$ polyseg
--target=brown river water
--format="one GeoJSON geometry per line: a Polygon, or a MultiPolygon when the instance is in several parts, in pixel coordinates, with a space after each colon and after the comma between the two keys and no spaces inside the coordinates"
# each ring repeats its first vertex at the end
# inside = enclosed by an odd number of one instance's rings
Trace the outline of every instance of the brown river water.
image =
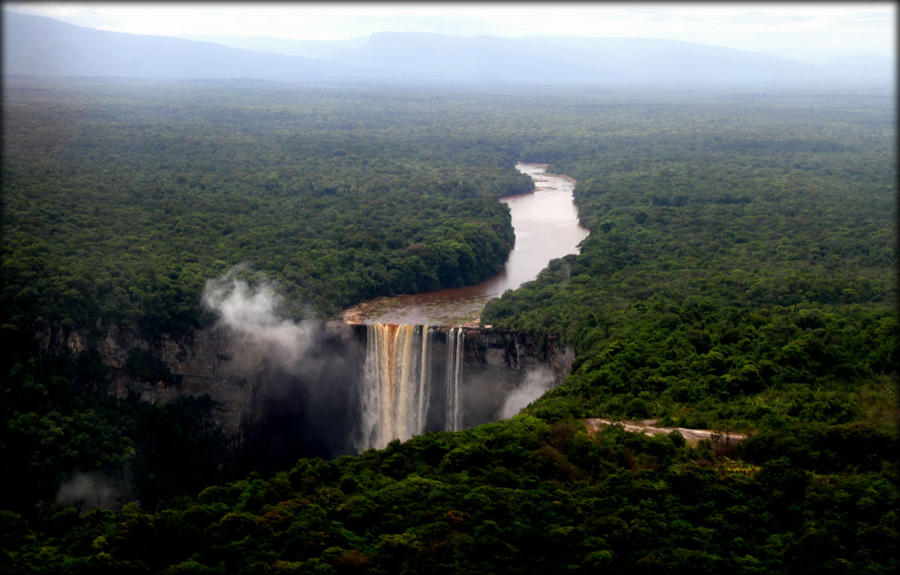
{"type": "Polygon", "coordinates": [[[462,326],[478,326],[481,312],[487,301],[536,278],[552,259],[578,252],[580,243],[590,232],[578,222],[577,211],[572,193],[576,183],[571,177],[546,172],[547,165],[517,163],[515,169],[532,177],[536,190],[529,194],[507,196],[499,199],[509,206],[516,239],[504,269],[498,274],[478,284],[410,295],[379,298],[357,305],[341,314],[344,322],[352,324],[400,324],[462,326]]]}

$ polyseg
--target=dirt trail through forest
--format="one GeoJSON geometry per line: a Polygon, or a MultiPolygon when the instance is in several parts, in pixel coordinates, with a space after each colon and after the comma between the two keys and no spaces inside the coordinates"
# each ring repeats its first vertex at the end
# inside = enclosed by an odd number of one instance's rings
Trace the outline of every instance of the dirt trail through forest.
{"type": "Polygon", "coordinates": [[[689,445],[696,446],[701,440],[710,440],[715,444],[720,441],[726,447],[735,445],[747,437],[746,435],[728,432],[672,427],[656,427],[657,420],[653,419],[637,421],[614,421],[596,418],[590,418],[584,420],[589,432],[593,434],[597,432],[601,426],[616,425],[622,425],[626,431],[641,432],[650,436],[657,434],[669,434],[675,431],[679,431],[689,445]]]}

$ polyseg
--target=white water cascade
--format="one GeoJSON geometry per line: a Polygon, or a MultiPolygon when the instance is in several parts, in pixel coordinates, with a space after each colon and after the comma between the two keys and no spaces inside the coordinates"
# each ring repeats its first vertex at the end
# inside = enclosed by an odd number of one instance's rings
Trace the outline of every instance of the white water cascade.
{"type": "Polygon", "coordinates": [[[430,332],[428,326],[371,324],[367,326],[367,349],[365,365],[364,386],[362,393],[362,447],[382,448],[392,439],[406,440],[424,431],[429,399],[429,390],[431,368],[429,348],[430,332]]]}
{"type": "Polygon", "coordinates": [[[449,328],[447,335],[447,355],[445,387],[446,391],[446,430],[455,431],[461,429],[461,410],[460,393],[464,339],[465,335],[461,327],[449,328]]]}
{"type": "MultiPolygon", "coordinates": [[[[406,440],[425,431],[431,395],[433,331],[426,325],[368,324],[366,328],[366,351],[364,385],[361,395],[362,425],[361,448],[383,448],[393,439],[406,440]]],[[[447,329],[444,387],[445,405],[444,429],[454,431],[461,429],[462,419],[461,387],[463,374],[464,332],[461,326],[447,329]]]]}

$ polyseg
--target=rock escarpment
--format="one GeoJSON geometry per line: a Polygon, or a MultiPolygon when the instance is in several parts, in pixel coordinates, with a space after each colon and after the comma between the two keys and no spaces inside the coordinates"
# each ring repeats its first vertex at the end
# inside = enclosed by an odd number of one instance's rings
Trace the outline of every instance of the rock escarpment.
{"type": "MultiPolygon", "coordinates": [[[[244,429],[258,422],[262,398],[274,377],[285,379],[285,373],[269,350],[251,337],[220,325],[203,328],[182,337],[165,337],[151,341],[135,329],[114,325],[101,332],[56,329],[40,334],[39,343],[43,353],[76,357],[81,353],[95,352],[106,368],[108,392],[122,398],[131,392],[150,403],[170,402],[182,397],[209,395],[218,405],[215,418],[219,426],[231,437],[240,438],[244,429]]],[[[491,329],[465,328],[462,362],[465,382],[462,390],[464,405],[463,428],[497,419],[507,395],[522,384],[527,373],[539,370],[552,375],[552,386],[561,383],[568,373],[574,359],[574,352],[553,338],[491,329]]],[[[315,366],[303,364],[293,367],[301,380],[310,371],[316,371],[307,378],[320,386],[336,382],[345,387],[362,386],[367,326],[330,322],[319,330],[314,348],[319,351],[315,366]],[[354,373],[360,374],[356,382],[351,381],[354,373]],[[334,358],[341,358],[339,369],[334,358]]],[[[359,389],[346,389],[348,409],[354,408],[359,389]]],[[[432,326],[440,342],[451,328],[432,326]]],[[[444,346],[436,344],[434,352],[443,354],[444,346]]],[[[443,358],[435,361],[436,369],[442,369],[443,358]]]]}

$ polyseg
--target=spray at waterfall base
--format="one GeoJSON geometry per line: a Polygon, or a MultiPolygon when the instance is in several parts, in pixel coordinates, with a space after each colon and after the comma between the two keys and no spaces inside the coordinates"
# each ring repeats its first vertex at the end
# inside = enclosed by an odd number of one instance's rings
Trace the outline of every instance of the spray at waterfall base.
{"type": "Polygon", "coordinates": [[[570,350],[534,345],[525,336],[510,332],[455,327],[375,324],[352,326],[335,322],[327,325],[316,337],[321,340],[291,369],[272,364],[262,372],[245,428],[248,449],[288,465],[299,456],[332,457],[385,446],[393,439],[405,440],[428,431],[458,431],[512,416],[565,378],[574,358],[570,350]]]}
{"type": "Polygon", "coordinates": [[[394,439],[404,440],[427,431],[438,430],[454,431],[512,416],[564,378],[571,363],[571,352],[547,353],[547,348],[536,354],[516,334],[495,332],[474,328],[373,323],[358,327],[366,341],[365,372],[360,400],[362,416],[358,449],[381,448],[394,439]]]}
{"type": "MultiPolygon", "coordinates": [[[[232,274],[208,283],[203,302],[221,318],[217,326],[230,351],[226,362],[234,367],[229,377],[246,380],[249,397],[243,412],[240,438],[245,456],[270,462],[274,468],[303,456],[331,457],[384,446],[393,439],[403,440],[428,431],[462,429],[508,417],[564,378],[573,358],[568,350],[556,350],[546,339],[534,340],[518,334],[477,328],[392,324],[349,325],[342,322],[291,321],[280,316],[281,299],[273,285],[265,282],[253,286],[232,274]]],[[[265,468],[264,461],[247,462],[265,468]]]]}

